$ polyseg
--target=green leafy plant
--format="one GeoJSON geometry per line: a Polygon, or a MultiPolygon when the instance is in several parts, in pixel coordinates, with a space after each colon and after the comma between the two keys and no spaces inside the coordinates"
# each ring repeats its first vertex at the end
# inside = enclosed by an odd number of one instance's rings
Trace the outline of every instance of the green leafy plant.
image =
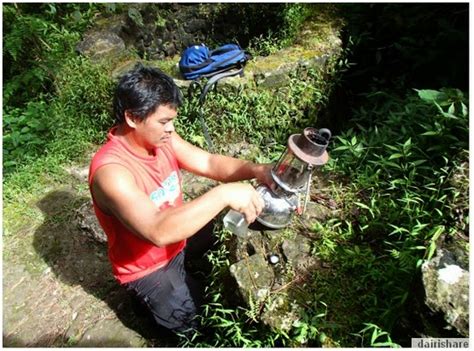
{"type": "Polygon", "coordinates": [[[384,347],[399,348],[400,346],[392,341],[389,334],[378,327],[378,326],[371,323],[363,323],[367,326],[358,333],[361,335],[362,341],[363,346],[380,347],[384,347]],[[367,334],[370,338],[368,343],[365,342],[366,336],[367,334]]]}
{"type": "Polygon", "coordinates": [[[4,19],[4,45],[3,58],[5,66],[4,75],[4,89],[3,94],[4,104],[19,107],[27,101],[34,99],[41,93],[50,93],[59,62],[66,56],[74,52],[74,47],[80,38],[80,32],[85,29],[91,21],[96,9],[94,4],[6,4],[2,6],[4,19]]]}
{"type": "Polygon", "coordinates": [[[43,150],[50,134],[49,121],[45,118],[49,113],[49,108],[45,100],[40,99],[39,101],[30,101],[24,109],[14,108],[4,111],[3,120],[3,136],[4,174],[8,174],[12,170],[19,164],[27,159],[39,156],[43,150]]]}
{"type": "MultiPolygon", "coordinates": [[[[442,89],[438,91],[428,90],[416,90],[416,94],[410,93],[405,99],[381,92],[367,94],[368,102],[356,112],[353,121],[354,127],[339,135],[331,152],[332,159],[324,170],[347,178],[350,195],[346,193],[344,203],[346,216],[335,229],[334,223],[327,222],[315,228],[322,238],[315,244],[315,254],[324,257],[331,257],[331,261],[340,265],[341,275],[354,270],[358,272],[354,280],[358,287],[371,287],[372,293],[368,294],[362,303],[366,304],[371,297],[375,299],[366,306],[363,316],[388,332],[394,327],[401,316],[409,313],[403,307],[410,295],[412,283],[423,260],[431,258],[442,235],[448,237],[466,226],[453,226],[457,211],[464,211],[468,222],[467,210],[454,200],[459,193],[450,182],[453,172],[466,161],[468,146],[468,127],[467,102],[463,94],[457,89],[442,89]],[[324,252],[329,249],[334,250],[335,242],[339,242],[339,249],[332,255],[324,252]],[[335,230],[338,234],[328,238],[326,234],[335,230]],[[385,263],[377,262],[378,258],[383,259],[385,263]]],[[[371,326],[373,343],[382,334],[371,326]]]]}

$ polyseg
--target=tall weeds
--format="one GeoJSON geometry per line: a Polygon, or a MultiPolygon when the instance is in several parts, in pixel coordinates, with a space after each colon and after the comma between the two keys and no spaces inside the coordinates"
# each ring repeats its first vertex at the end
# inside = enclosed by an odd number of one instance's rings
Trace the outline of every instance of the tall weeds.
{"type": "MultiPolygon", "coordinates": [[[[406,309],[407,299],[413,298],[413,285],[422,262],[432,257],[440,237],[451,241],[459,234],[468,235],[468,223],[467,178],[460,184],[454,185],[453,176],[468,163],[468,118],[466,97],[458,90],[453,89],[419,90],[402,98],[382,92],[367,94],[365,105],[355,112],[352,121],[353,127],[337,136],[331,152],[332,159],[325,171],[343,177],[348,189],[343,201],[345,217],[336,228],[330,222],[323,226],[338,233],[339,245],[326,258],[339,265],[341,272],[357,272],[351,279],[353,288],[364,292],[359,302],[364,306],[359,317],[367,322],[373,323],[389,331],[394,330],[402,317],[410,317],[411,311],[406,309]]],[[[322,251],[317,248],[315,255],[322,251]]]]}

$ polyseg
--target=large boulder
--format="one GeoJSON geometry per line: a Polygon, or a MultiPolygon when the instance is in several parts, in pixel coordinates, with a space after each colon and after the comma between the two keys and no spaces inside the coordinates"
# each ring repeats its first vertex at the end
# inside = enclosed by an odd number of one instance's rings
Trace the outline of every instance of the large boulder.
{"type": "Polygon", "coordinates": [[[288,332],[299,317],[301,313],[301,308],[296,302],[290,303],[286,292],[282,288],[275,289],[275,284],[276,278],[274,269],[269,262],[267,257],[262,252],[258,252],[245,258],[230,266],[230,272],[237,283],[239,290],[245,301],[248,307],[248,316],[254,319],[261,321],[274,329],[288,332]]]}
{"type": "Polygon", "coordinates": [[[469,271],[461,267],[451,252],[443,249],[439,249],[436,256],[422,265],[422,280],[424,285],[426,296],[426,304],[432,311],[444,313],[446,322],[455,328],[462,335],[469,336],[469,271]]]}
{"type": "Polygon", "coordinates": [[[299,235],[288,238],[288,231],[284,230],[249,230],[247,236],[243,237],[233,236],[230,241],[229,247],[232,261],[236,261],[230,268],[230,272],[236,283],[250,316],[261,321],[276,330],[288,332],[301,317],[304,309],[294,297],[292,290],[307,276],[317,268],[318,261],[311,257],[311,240],[299,235]],[[286,234],[287,238],[283,239],[286,234]]]}
{"type": "Polygon", "coordinates": [[[267,261],[264,255],[260,254],[255,254],[236,263],[230,266],[230,272],[235,279],[242,295],[252,305],[263,303],[269,294],[274,280],[274,273],[267,261]]]}
{"type": "Polygon", "coordinates": [[[285,239],[282,245],[282,250],[287,261],[294,269],[295,271],[303,273],[313,270],[317,266],[318,262],[316,258],[311,255],[311,240],[300,235],[299,234],[295,240],[291,240],[285,239]]]}

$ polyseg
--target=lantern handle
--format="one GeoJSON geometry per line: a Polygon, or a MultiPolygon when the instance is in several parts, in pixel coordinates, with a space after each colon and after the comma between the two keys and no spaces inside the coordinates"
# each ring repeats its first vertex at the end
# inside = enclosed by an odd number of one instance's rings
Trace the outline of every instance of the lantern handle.
{"type": "Polygon", "coordinates": [[[319,134],[324,137],[329,141],[329,140],[332,136],[332,134],[330,130],[326,128],[323,128],[319,129],[319,134]],[[325,136],[326,134],[327,136],[327,137],[325,136]]]}

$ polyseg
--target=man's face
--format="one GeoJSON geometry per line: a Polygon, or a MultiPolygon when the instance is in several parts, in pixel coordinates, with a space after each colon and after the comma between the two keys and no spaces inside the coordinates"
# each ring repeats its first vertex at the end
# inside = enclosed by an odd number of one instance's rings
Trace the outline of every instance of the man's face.
{"type": "Polygon", "coordinates": [[[168,105],[160,105],[156,110],[143,121],[137,121],[135,130],[142,143],[145,148],[149,149],[160,146],[170,141],[171,133],[175,131],[173,122],[177,115],[176,109],[168,105]]]}

